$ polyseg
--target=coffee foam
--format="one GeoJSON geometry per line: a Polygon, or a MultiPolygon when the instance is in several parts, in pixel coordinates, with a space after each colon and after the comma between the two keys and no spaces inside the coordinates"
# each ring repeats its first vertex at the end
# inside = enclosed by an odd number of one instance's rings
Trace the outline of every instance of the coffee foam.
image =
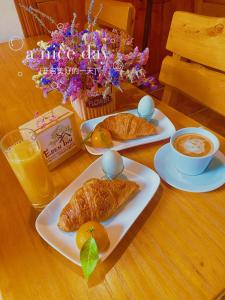
{"type": "Polygon", "coordinates": [[[192,153],[200,154],[205,152],[205,141],[201,139],[195,138],[191,138],[184,141],[183,141],[182,145],[185,150],[192,153]]]}
{"type": "Polygon", "coordinates": [[[177,137],[176,138],[173,143],[175,149],[185,155],[196,157],[204,156],[209,154],[209,153],[213,151],[213,145],[211,141],[206,137],[202,135],[193,133],[189,134],[184,134],[177,137]]]}

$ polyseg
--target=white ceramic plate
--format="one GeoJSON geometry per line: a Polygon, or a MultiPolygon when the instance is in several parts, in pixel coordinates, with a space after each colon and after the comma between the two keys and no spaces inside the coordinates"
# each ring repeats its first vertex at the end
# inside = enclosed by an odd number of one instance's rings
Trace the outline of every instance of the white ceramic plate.
{"type": "MultiPolygon", "coordinates": [[[[112,149],[117,151],[145,144],[163,140],[169,138],[175,132],[175,128],[171,121],[159,110],[156,108],[153,117],[153,123],[156,127],[157,133],[154,135],[136,139],[127,141],[117,141],[113,140],[113,145],[112,149]]],[[[93,131],[97,124],[103,121],[107,117],[111,115],[106,115],[108,116],[103,116],[98,118],[92,119],[86,121],[81,124],[81,135],[84,140],[90,132],[93,131]]],[[[96,148],[85,144],[86,148],[88,152],[94,155],[101,155],[109,149],[100,148],[96,148]]],[[[138,116],[137,109],[125,111],[122,113],[130,113],[138,116]]],[[[111,114],[114,115],[116,114],[111,114]]]]}
{"type": "MultiPolygon", "coordinates": [[[[102,222],[108,233],[110,241],[110,247],[107,252],[101,254],[101,261],[105,260],[115,248],[139,215],[150,201],[157,190],[160,183],[160,178],[154,171],[143,165],[127,158],[123,157],[125,169],[123,176],[126,176],[130,180],[134,181],[139,184],[140,188],[139,192],[118,211],[115,215],[105,222],[102,222]]],[[[58,219],[61,211],[70,199],[73,193],[87,180],[93,178],[102,178],[104,174],[101,168],[101,158],[99,158],[91,165],[76,179],[60,194],[41,212],[36,221],[36,229],[43,239],[63,255],[76,264],[80,266],[79,250],[75,244],[75,237],[76,233],[72,232],[69,233],[61,231],[57,226],[58,219]]]]}

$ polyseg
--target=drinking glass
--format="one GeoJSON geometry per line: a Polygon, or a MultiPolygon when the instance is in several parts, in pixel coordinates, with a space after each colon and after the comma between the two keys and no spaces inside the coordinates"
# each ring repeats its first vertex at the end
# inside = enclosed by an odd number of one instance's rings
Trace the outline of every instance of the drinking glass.
{"type": "Polygon", "coordinates": [[[16,176],[31,203],[34,208],[42,209],[48,203],[53,199],[54,195],[54,187],[51,178],[50,174],[43,156],[41,148],[37,140],[37,137],[34,131],[29,129],[21,129],[19,130],[15,130],[10,132],[3,137],[0,142],[0,147],[2,150],[16,176]]]}

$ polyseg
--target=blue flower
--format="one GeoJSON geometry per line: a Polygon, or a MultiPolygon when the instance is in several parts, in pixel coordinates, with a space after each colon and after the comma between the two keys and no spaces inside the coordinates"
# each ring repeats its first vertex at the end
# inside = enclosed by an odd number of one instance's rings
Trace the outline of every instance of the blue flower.
{"type": "Polygon", "coordinates": [[[58,43],[54,43],[46,49],[47,51],[51,53],[57,49],[59,48],[59,44],[58,43]]]}
{"type": "Polygon", "coordinates": [[[44,77],[41,79],[41,84],[45,85],[49,85],[47,84],[51,83],[51,80],[44,77]]]}
{"type": "Polygon", "coordinates": [[[68,28],[68,29],[64,34],[65,37],[67,37],[71,36],[71,28],[68,28]]]}
{"type": "Polygon", "coordinates": [[[112,77],[113,78],[117,78],[118,80],[119,76],[119,72],[117,71],[113,68],[110,69],[110,74],[112,77]]]}
{"type": "Polygon", "coordinates": [[[55,46],[53,47],[58,48],[60,45],[57,43],[53,43],[52,46],[55,46]]]}
{"type": "Polygon", "coordinates": [[[99,77],[99,73],[97,69],[95,69],[93,75],[94,80],[97,81],[99,77]]]}
{"type": "Polygon", "coordinates": [[[110,70],[110,74],[112,78],[112,84],[115,86],[119,86],[119,79],[120,75],[119,72],[112,68],[110,70]]]}
{"type": "Polygon", "coordinates": [[[81,32],[82,35],[86,33],[89,33],[89,30],[86,29],[82,31],[81,32]]]}
{"type": "Polygon", "coordinates": [[[55,69],[57,69],[58,65],[58,62],[54,62],[56,63],[52,64],[52,67],[55,69]]]}

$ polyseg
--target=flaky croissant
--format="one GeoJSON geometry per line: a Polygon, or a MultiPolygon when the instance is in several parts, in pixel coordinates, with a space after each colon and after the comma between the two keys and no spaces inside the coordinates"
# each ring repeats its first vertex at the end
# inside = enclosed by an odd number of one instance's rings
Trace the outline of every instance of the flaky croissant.
{"type": "Polygon", "coordinates": [[[96,127],[99,127],[104,128],[109,130],[111,134],[114,139],[123,140],[127,140],[134,139],[147,136],[152,135],[156,133],[155,127],[150,123],[144,119],[129,113],[121,113],[108,117],[102,121],[104,122],[99,123],[96,127]]]}
{"type": "Polygon", "coordinates": [[[77,230],[80,226],[88,221],[92,220],[97,221],[103,221],[107,219],[115,213],[121,205],[127,201],[138,189],[138,185],[134,182],[125,180],[114,179],[116,180],[110,180],[90,179],[79,189],[75,193],[72,197],[68,204],[64,207],[60,215],[58,224],[59,228],[65,231],[73,231],[77,230]]]}

